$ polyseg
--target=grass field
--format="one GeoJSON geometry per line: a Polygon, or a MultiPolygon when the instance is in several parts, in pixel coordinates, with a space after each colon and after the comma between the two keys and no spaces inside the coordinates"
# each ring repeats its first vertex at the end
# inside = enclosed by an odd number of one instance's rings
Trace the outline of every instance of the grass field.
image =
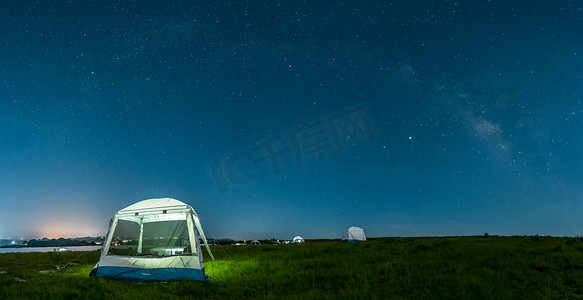
{"type": "Polygon", "coordinates": [[[206,272],[213,278],[203,282],[136,283],[88,277],[89,272],[98,260],[99,252],[19,253],[0,254],[0,299],[100,299],[116,297],[126,299],[235,298],[395,298],[530,299],[552,298],[557,299],[583,298],[583,238],[529,237],[458,237],[436,238],[381,238],[353,244],[344,244],[338,241],[309,241],[305,244],[287,245],[235,246],[212,247],[217,261],[205,261],[206,272]]]}

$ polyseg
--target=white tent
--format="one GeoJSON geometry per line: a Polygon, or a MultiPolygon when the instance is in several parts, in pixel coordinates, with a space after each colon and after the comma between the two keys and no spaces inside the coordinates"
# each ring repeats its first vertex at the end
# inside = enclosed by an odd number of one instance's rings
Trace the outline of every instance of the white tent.
{"type": "Polygon", "coordinates": [[[353,226],[345,230],[342,236],[342,242],[353,242],[366,241],[366,237],[364,232],[362,228],[356,227],[353,226]]]}
{"type": "Polygon", "coordinates": [[[261,245],[260,241],[258,240],[255,240],[251,241],[250,245],[261,245]]]}
{"type": "Polygon", "coordinates": [[[104,244],[99,261],[91,272],[90,276],[100,276],[115,279],[147,282],[181,280],[195,280],[204,281],[207,277],[204,272],[203,257],[199,240],[197,236],[201,237],[211,258],[214,259],[207,242],[197,214],[191,206],[172,198],[159,198],[140,201],[117,212],[110,222],[110,229],[104,244]]]}
{"type": "Polygon", "coordinates": [[[303,243],[305,242],[303,238],[301,236],[297,236],[293,238],[292,243],[303,243]]]}

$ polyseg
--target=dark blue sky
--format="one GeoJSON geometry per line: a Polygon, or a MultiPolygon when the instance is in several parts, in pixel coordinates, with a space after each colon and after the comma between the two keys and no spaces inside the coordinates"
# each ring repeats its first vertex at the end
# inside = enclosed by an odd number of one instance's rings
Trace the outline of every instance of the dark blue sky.
{"type": "Polygon", "coordinates": [[[369,236],[519,234],[581,235],[583,224],[583,84],[583,5],[578,1],[555,3],[544,1],[492,1],[468,4],[451,1],[320,1],[293,3],[287,1],[198,3],[194,1],[126,1],[103,4],[92,1],[13,1],[0,6],[0,238],[22,238],[104,235],[112,213],[142,199],[170,196],[193,205],[201,217],[205,229],[213,236],[239,238],[339,238],[343,230],[351,225],[363,227],[369,236]]]}

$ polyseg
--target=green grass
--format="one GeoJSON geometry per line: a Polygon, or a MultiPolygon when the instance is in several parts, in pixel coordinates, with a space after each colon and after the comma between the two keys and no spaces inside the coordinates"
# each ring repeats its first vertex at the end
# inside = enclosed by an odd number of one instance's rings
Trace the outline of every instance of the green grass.
{"type": "Polygon", "coordinates": [[[305,244],[293,245],[233,246],[213,247],[217,261],[205,261],[206,272],[213,278],[205,282],[136,283],[88,277],[89,272],[98,260],[99,252],[29,253],[0,254],[0,299],[99,299],[116,297],[122,299],[240,298],[244,297],[316,299],[336,298],[389,298],[536,299],[547,298],[558,299],[583,298],[583,238],[531,237],[459,237],[437,238],[382,238],[354,244],[344,244],[337,241],[309,241],[305,244]]]}

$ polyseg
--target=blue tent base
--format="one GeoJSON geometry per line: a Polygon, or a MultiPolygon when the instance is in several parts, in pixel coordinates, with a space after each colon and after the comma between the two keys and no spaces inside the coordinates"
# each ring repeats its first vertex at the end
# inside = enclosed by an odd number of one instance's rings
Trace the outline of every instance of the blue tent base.
{"type": "Polygon", "coordinates": [[[204,273],[204,269],[168,268],[147,269],[124,267],[96,267],[91,271],[90,276],[96,276],[119,280],[142,282],[151,282],[172,281],[183,280],[204,281],[211,278],[204,273]]]}

